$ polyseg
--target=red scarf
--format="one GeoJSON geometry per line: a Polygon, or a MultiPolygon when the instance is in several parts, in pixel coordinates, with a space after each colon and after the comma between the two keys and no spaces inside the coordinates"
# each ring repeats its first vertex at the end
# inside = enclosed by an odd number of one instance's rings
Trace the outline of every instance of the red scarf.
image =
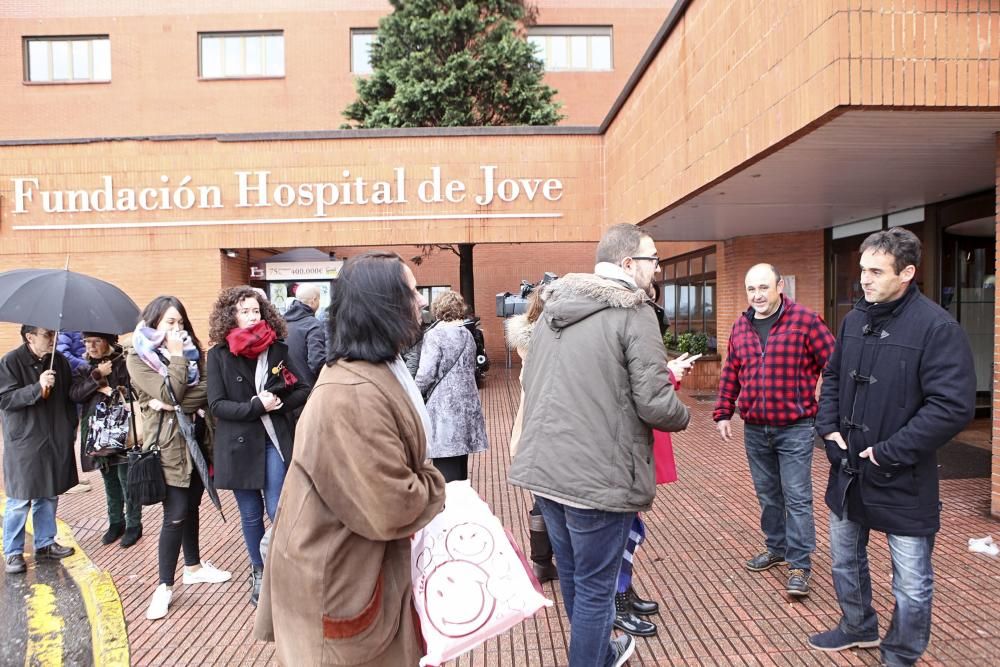
{"type": "Polygon", "coordinates": [[[265,320],[261,320],[248,328],[233,328],[225,338],[232,354],[250,359],[255,359],[269,348],[277,339],[275,332],[265,320]]]}

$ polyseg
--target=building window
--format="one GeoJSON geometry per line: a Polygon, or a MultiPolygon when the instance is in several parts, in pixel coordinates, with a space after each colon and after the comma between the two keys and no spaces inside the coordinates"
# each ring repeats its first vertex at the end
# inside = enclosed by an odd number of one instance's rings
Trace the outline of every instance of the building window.
{"type": "Polygon", "coordinates": [[[537,26],[528,29],[528,42],[535,47],[536,56],[540,58],[548,71],[608,71],[613,69],[612,44],[612,26],[569,26],[565,27],[537,26]]]}
{"type": "Polygon", "coordinates": [[[371,74],[373,70],[370,61],[371,50],[376,38],[377,32],[375,29],[351,29],[351,72],[358,75],[364,75],[371,74]]]}
{"type": "Polygon", "coordinates": [[[105,82],[111,80],[111,66],[110,41],[108,35],[92,36],[24,38],[25,82],[77,82],[94,81],[105,82]]]}
{"type": "Polygon", "coordinates": [[[199,34],[199,76],[204,79],[284,77],[285,73],[284,52],[284,38],[282,30],[261,32],[206,33],[199,34]]]}
{"type": "Polygon", "coordinates": [[[717,295],[716,250],[711,248],[661,261],[662,281],[659,285],[664,312],[671,322],[670,332],[678,335],[689,332],[704,333],[707,337],[710,350],[717,350],[716,299],[717,295]]]}

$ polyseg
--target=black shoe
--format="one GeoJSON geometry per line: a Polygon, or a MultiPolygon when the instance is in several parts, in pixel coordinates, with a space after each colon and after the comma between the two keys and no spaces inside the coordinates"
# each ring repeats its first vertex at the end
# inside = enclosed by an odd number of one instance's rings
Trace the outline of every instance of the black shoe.
{"type": "Polygon", "coordinates": [[[659,604],[655,601],[643,599],[638,596],[631,585],[627,591],[631,604],[631,611],[635,614],[641,616],[648,616],[657,614],[659,611],[659,604]]]}
{"type": "Polygon", "coordinates": [[[529,556],[533,563],[533,572],[541,584],[558,579],[558,572],[553,560],[553,552],[543,517],[539,515],[530,515],[529,520],[529,556]]]}
{"type": "Polygon", "coordinates": [[[26,572],[27,567],[23,554],[14,554],[5,558],[5,572],[8,574],[20,574],[26,572]]]}
{"type": "Polygon", "coordinates": [[[126,528],[125,532],[120,544],[121,548],[128,548],[134,545],[143,535],[142,525],[141,524],[136,527],[130,527],[126,528]]]}
{"type": "Polygon", "coordinates": [[[609,650],[612,660],[612,667],[621,667],[626,663],[633,653],[635,649],[635,641],[633,637],[627,633],[611,640],[609,650]]]}
{"type": "Polygon", "coordinates": [[[631,601],[629,593],[616,593],[615,600],[616,615],[613,626],[631,635],[646,637],[656,635],[657,629],[653,623],[640,618],[631,612],[631,601]]]}
{"type": "Polygon", "coordinates": [[[532,562],[532,568],[536,578],[542,584],[559,579],[557,568],[552,560],[546,563],[536,562],[532,562]]]}
{"type": "Polygon", "coordinates": [[[789,595],[797,597],[804,597],[809,595],[809,581],[811,576],[810,572],[803,569],[794,568],[789,570],[789,576],[786,591],[789,595]]]}
{"type": "Polygon", "coordinates": [[[252,568],[249,580],[251,589],[250,602],[255,608],[258,604],[263,575],[263,570],[252,568]]]}
{"type": "Polygon", "coordinates": [[[125,532],[125,527],[124,523],[111,523],[106,533],[102,537],[100,542],[104,545],[109,545],[118,540],[125,532]]]}
{"type": "Polygon", "coordinates": [[[43,560],[57,560],[65,558],[75,553],[75,548],[63,546],[53,542],[52,544],[35,550],[34,557],[36,561],[43,560]]]}
{"type": "Polygon", "coordinates": [[[767,570],[777,565],[786,564],[785,557],[772,554],[768,551],[764,551],[745,562],[746,568],[751,571],[758,572],[767,570]]]}

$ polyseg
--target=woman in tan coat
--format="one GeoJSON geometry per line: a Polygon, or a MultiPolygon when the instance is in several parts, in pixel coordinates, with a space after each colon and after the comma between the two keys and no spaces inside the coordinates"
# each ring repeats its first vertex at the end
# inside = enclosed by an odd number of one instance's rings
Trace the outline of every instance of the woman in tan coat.
{"type": "Polygon", "coordinates": [[[444,501],[444,478],[425,458],[429,420],[418,390],[399,355],[419,338],[419,309],[424,305],[410,269],[394,253],[370,252],[348,259],[339,276],[330,310],[329,360],[321,373],[297,425],[291,465],[287,473],[270,544],[254,631],[256,638],[276,642],[276,658],[280,665],[380,665],[398,667],[416,666],[422,654],[420,634],[413,609],[410,564],[410,536],[440,512],[444,501]]]}
{"type": "Polygon", "coordinates": [[[184,564],[183,584],[222,583],[231,579],[231,574],[201,560],[199,540],[199,507],[204,488],[198,473],[194,470],[184,437],[174,416],[178,410],[184,412],[195,425],[199,442],[207,459],[211,458],[211,428],[206,416],[207,394],[203,352],[183,305],[175,296],[159,296],[148,304],[141,315],[142,320],[134,331],[126,364],[143,418],[143,448],[158,446],[167,490],[163,505],[163,522],[158,545],[159,584],[154,592],[146,616],[154,621],[166,616],[171,602],[177,561],[183,546],[184,564]],[[168,381],[179,404],[174,404],[166,387],[168,381]]]}

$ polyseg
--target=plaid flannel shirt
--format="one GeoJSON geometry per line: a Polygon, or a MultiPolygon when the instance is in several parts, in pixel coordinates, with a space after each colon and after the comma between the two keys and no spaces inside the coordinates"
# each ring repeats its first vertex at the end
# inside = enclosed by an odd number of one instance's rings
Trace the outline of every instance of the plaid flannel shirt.
{"type": "Polygon", "coordinates": [[[782,311],[767,337],[766,347],[762,348],[759,337],[751,321],[755,313],[751,307],[734,324],[730,335],[726,360],[720,374],[719,393],[713,414],[713,421],[730,419],[736,405],[744,422],[760,425],[785,426],[805,417],[814,417],[818,411],[815,393],[817,381],[834,349],[835,338],[819,315],[783,295],[782,311]]]}

